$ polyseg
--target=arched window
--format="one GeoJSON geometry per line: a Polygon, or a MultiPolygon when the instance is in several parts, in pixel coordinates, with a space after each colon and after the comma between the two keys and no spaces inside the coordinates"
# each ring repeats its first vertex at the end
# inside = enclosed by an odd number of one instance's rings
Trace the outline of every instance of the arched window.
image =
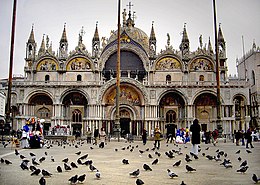
{"type": "Polygon", "coordinates": [[[204,76],[202,75],[199,76],[199,81],[204,81],[204,76]]]}
{"type": "Polygon", "coordinates": [[[82,115],[80,110],[76,109],[72,112],[72,122],[82,122],[82,115]]]}
{"type": "Polygon", "coordinates": [[[50,80],[50,76],[49,75],[45,75],[45,82],[49,82],[50,80]]]}
{"type": "Polygon", "coordinates": [[[176,121],[176,112],[172,110],[171,110],[167,112],[166,115],[166,123],[175,123],[176,121]]]}
{"type": "Polygon", "coordinates": [[[81,75],[77,75],[77,81],[82,81],[82,76],[81,75]]]}
{"type": "Polygon", "coordinates": [[[171,82],[171,75],[167,75],[166,78],[166,82],[169,83],[171,82]]]}

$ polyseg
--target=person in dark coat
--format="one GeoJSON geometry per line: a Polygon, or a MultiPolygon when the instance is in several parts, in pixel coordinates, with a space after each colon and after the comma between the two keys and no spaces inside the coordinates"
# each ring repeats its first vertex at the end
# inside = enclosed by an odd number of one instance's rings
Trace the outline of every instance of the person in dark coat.
{"type": "Polygon", "coordinates": [[[145,145],[147,141],[147,132],[145,128],[143,130],[142,137],[143,145],[145,145]]]}
{"type": "Polygon", "coordinates": [[[200,143],[200,134],[201,128],[199,124],[198,119],[196,119],[192,122],[194,123],[190,126],[190,131],[192,134],[191,141],[192,145],[192,149],[191,152],[196,155],[198,155],[198,146],[200,143]]]}
{"type": "Polygon", "coordinates": [[[252,129],[250,126],[246,133],[245,137],[247,140],[246,144],[246,148],[250,148],[248,146],[250,143],[251,148],[254,148],[252,144],[252,129]]]}

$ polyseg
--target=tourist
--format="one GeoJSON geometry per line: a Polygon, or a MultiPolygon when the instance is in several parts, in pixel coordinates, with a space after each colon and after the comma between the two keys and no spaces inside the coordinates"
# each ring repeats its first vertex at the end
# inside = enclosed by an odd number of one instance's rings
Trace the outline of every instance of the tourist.
{"type": "Polygon", "coordinates": [[[86,133],[87,139],[87,143],[91,143],[92,133],[92,132],[88,126],[88,129],[86,133]]]}
{"type": "Polygon", "coordinates": [[[157,127],[156,128],[154,134],[154,139],[155,143],[154,141],[154,147],[158,149],[160,148],[161,133],[160,129],[157,127]]]}
{"type": "Polygon", "coordinates": [[[215,147],[217,142],[219,142],[217,140],[219,133],[218,135],[218,130],[216,129],[212,132],[213,144],[215,147]]]}
{"type": "Polygon", "coordinates": [[[104,129],[102,126],[101,131],[99,135],[100,141],[99,148],[104,148],[106,137],[105,127],[104,129]]]}
{"type": "Polygon", "coordinates": [[[251,148],[254,148],[252,144],[252,129],[250,126],[245,135],[246,140],[247,140],[246,144],[246,148],[250,148],[248,146],[248,144],[250,144],[251,148]]]}
{"type": "Polygon", "coordinates": [[[94,131],[94,141],[93,145],[97,145],[97,140],[99,136],[99,131],[96,127],[94,131]]]}
{"type": "Polygon", "coordinates": [[[147,132],[145,128],[144,128],[142,133],[142,137],[143,145],[145,145],[147,141],[147,132]]]}
{"type": "Polygon", "coordinates": [[[240,130],[236,131],[238,132],[235,132],[236,146],[239,146],[239,142],[242,137],[242,134],[240,130]]]}
{"type": "Polygon", "coordinates": [[[194,123],[190,126],[191,138],[192,147],[191,152],[196,155],[198,155],[198,146],[200,143],[200,133],[201,129],[199,124],[198,119],[196,119],[192,122],[194,123]]]}

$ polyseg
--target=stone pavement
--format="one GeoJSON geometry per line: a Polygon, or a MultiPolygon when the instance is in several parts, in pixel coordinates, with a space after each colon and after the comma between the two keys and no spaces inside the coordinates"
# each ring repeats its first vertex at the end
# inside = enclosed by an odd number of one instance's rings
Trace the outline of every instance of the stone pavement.
{"type": "MultiPolygon", "coordinates": [[[[247,153],[244,146],[236,146],[231,142],[219,142],[216,147],[211,144],[201,144],[201,150],[197,161],[193,157],[191,162],[187,163],[184,159],[186,154],[190,153],[191,144],[167,144],[162,140],[160,150],[152,151],[154,141],[150,141],[144,146],[141,141],[134,141],[134,143],[118,142],[108,142],[103,150],[84,141],[81,143],[69,144],[58,146],[58,142],[54,142],[49,150],[45,147],[40,149],[18,149],[21,154],[31,161],[30,151],[36,154],[36,161],[39,162],[39,158],[45,156],[46,160],[41,163],[37,168],[44,169],[53,174],[51,177],[46,177],[46,185],[66,185],[70,184],[68,180],[71,176],[86,174],[86,179],[82,184],[93,185],[136,185],[136,177],[130,177],[129,173],[140,168],[140,174],[138,177],[148,185],[179,185],[183,181],[188,185],[241,185],[254,184],[251,177],[255,173],[259,178],[260,174],[260,142],[253,142],[255,148],[251,149],[252,153],[247,153]],[[74,168],[70,171],[65,171],[62,160],[68,157],[70,162],[76,162],[78,158],[88,153],[88,158],[81,161],[92,160],[94,166],[101,172],[101,179],[97,180],[95,177],[95,172],[90,171],[89,166],[83,165],[78,165],[78,168],[74,168]],[[207,159],[203,154],[215,156],[217,150],[223,151],[228,154],[226,158],[231,160],[233,168],[226,169],[219,161],[207,159]],[[236,172],[243,160],[247,160],[249,167],[245,174],[236,172]],[[172,150],[178,151],[180,147],[183,154],[174,153],[175,157],[171,159],[165,155],[165,152],[172,150]],[[179,176],[176,178],[170,178],[167,173],[167,169],[171,170],[179,176]],[[185,167],[186,163],[197,170],[188,174],[185,167]],[[148,164],[152,169],[152,171],[146,171],[142,168],[144,163],[148,164]],[[173,164],[180,159],[182,164],[178,167],[173,167],[173,164]],[[58,173],[56,169],[59,164],[63,168],[63,173],[58,173]],[[157,158],[160,160],[157,165],[151,165],[152,161],[157,158]],[[124,158],[130,160],[128,165],[121,164],[124,158]],[[162,154],[159,158],[155,153],[156,151],[162,154]],[[145,150],[150,149],[142,154],[138,150],[145,150]],[[241,163],[236,159],[240,156],[242,159],[241,163]],[[51,155],[56,161],[51,163],[51,155]],[[74,153],[81,151],[80,156],[74,153]],[[152,159],[148,157],[148,153],[152,155],[152,159]],[[234,154],[240,149],[240,154],[234,154]],[[132,152],[129,150],[133,148],[132,152]]],[[[21,169],[20,165],[21,161],[20,157],[15,155],[14,150],[10,144],[5,148],[0,143],[0,158],[9,160],[13,163],[9,165],[0,163],[0,185],[38,185],[41,174],[37,176],[31,176],[31,171],[21,169]]],[[[225,156],[221,156],[222,162],[225,156]]],[[[31,162],[27,165],[30,166],[31,162]]]]}

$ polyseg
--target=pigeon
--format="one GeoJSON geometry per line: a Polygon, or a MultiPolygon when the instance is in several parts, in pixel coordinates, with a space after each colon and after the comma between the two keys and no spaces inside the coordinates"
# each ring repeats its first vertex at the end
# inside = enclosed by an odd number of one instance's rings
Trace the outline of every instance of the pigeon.
{"type": "Polygon", "coordinates": [[[74,168],[78,168],[78,166],[73,162],[71,162],[71,167],[74,168]]]}
{"type": "Polygon", "coordinates": [[[143,185],[145,183],[140,179],[138,178],[136,181],[136,185],[143,185]]]}
{"type": "Polygon", "coordinates": [[[89,164],[89,168],[92,172],[96,170],[97,170],[97,168],[91,164],[90,166],[89,164]]]}
{"type": "Polygon", "coordinates": [[[57,171],[60,173],[62,173],[62,169],[61,166],[57,166],[57,171]]]}
{"type": "Polygon", "coordinates": [[[85,174],[78,176],[77,180],[81,183],[83,183],[84,179],[85,181],[86,174],[85,174]]]}
{"type": "Polygon", "coordinates": [[[173,172],[169,169],[167,169],[167,170],[169,177],[174,178],[174,177],[178,177],[178,175],[173,172]]]}
{"type": "Polygon", "coordinates": [[[30,152],[29,154],[31,157],[35,157],[36,155],[34,153],[30,152]]]}
{"type": "Polygon", "coordinates": [[[79,151],[74,154],[79,155],[81,154],[81,151],[79,151]]]}
{"type": "Polygon", "coordinates": [[[247,166],[247,160],[243,161],[240,165],[240,167],[245,166],[247,166]]]}
{"type": "Polygon", "coordinates": [[[149,171],[147,170],[152,171],[151,167],[149,165],[145,164],[143,164],[143,167],[145,171],[149,171]]]}
{"type": "Polygon", "coordinates": [[[192,159],[185,157],[185,161],[188,163],[192,161],[192,159]]]}
{"type": "Polygon", "coordinates": [[[52,174],[47,171],[43,169],[42,170],[42,174],[45,178],[46,176],[50,177],[52,174]]]}
{"type": "Polygon", "coordinates": [[[25,156],[21,155],[20,154],[20,159],[22,159],[27,158],[25,156]]]}
{"type": "Polygon", "coordinates": [[[180,166],[181,162],[181,160],[178,161],[173,164],[173,166],[178,166],[176,167],[180,166]]]}
{"type": "Polygon", "coordinates": [[[81,159],[82,160],[87,158],[88,156],[88,154],[86,154],[82,156],[78,159],[81,159]]]}
{"type": "Polygon", "coordinates": [[[139,169],[138,169],[134,171],[129,173],[130,176],[134,177],[138,177],[140,173],[139,169]]]}
{"type": "Polygon", "coordinates": [[[154,165],[158,164],[159,160],[157,159],[155,159],[152,163],[152,165],[154,165]]]}
{"type": "Polygon", "coordinates": [[[139,153],[142,154],[145,152],[141,150],[140,151],[139,149],[139,153]]]}
{"type": "Polygon", "coordinates": [[[12,164],[12,162],[6,159],[5,160],[5,164],[10,165],[8,164],[12,164]]]}
{"type": "Polygon", "coordinates": [[[258,183],[260,180],[255,173],[254,175],[253,173],[252,180],[256,183],[258,183]]]}
{"type": "Polygon", "coordinates": [[[32,159],[32,164],[35,165],[40,165],[40,164],[36,162],[36,159],[32,159]]]}
{"type": "Polygon", "coordinates": [[[183,180],[180,185],[186,185],[183,180]]]}
{"type": "Polygon", "coordinates": [[[35,166],[32,165],[28,168],[33,172],[37,169],[35,166]]]}
{"type": "Polygon", "coordinates": [[[45,150],[44,154],[47,156],[48,154],[45,150]]]}
{"type": "Polygon", "coordinates": [[[93,161],[92,160],[88,160],[83,163],[86,165],[92,165],[93,161]]]}
{"type": "Polygon", "coordinates": [[[39,169],[34,170],[31,174],[31,176],[35,175],[39,175],[41,172],[41,170],[39,169]]]}
{"type": "Polygon", "coordinates": [[[150,158],[153,158],[151,154],[148,154],[149,159],[150,158]]]}
{"type": "Polygon", "coordinates": [[[66,158],[61,161],[65,163],[66,163],[70,160],[67,158],[66,158]]]}
{"type": "Polygon", "coordinates": [[[238,172],[245,173],[249,167],[247,166],[242,166],[241,168],[236,171],[238,172]]]}
{"type": "Polygon", "coordinates": [[[76,176],[72,176],[68,181],[70,181],[71,184],[76,184],[76,183],[78,179],[78,175],[74,175],[76,176]]]}
{"type": "Polygon", "coordinates": [[[39,184],[42,185],[46,185],[46,181],[44,177],[41,177],[39,181],[39,184]]]}
{"type": "Polygon", "coordinates": [[[246,150],[247,153],[251,153],[253,152],[247,149],[246,150]]]}
{"type": "Polygon", "coordinates": [[[99,170],[97,170],[95,175],[97,179],[100,179],[101,177],[101,172],[100,174],[99,170]]]}
{"type": "Polygon", "coordinates": [[[20,166],[22,169],[23,170],[29,170],[29,169],[26,162],[22,162],[20,165],[20,166]]]}
{"type": "Polygon", "coordinates": [[[127,159],[123,159],[122,162],[124,164],[129,164],[129,161],[127,159]]]}
{"type": "Polygon", "coordinates": [[[197,170],[188,165],[186,165],[186,169],[188,173],[189,172],[195,171],[197,170]]]}
{"type": "Polygon", "coordinates": [[[210,148],[208,147],[204,150],[208,150],[210,148]]]}
{"type": "Polygon", "coordinates": [[[67,163],[64,163],[64,167],[65,171],[68,171],[72,169],[67,163]]]}
{"type": "Polygon", "coordinates": [[[19,153],[17,149],[15,149],[15,155],[19,155],[19,153]]]}
{"type": "Polygon", "coordinates": [[[41,157],[39,160],[40,164],[41,163],[46,159],[45,157],[41,157]]]}
{"type": "Polygon", "coordinates": [[[54,162],[55,162],[54,158],[55,157],[51,156],[51,161],[54,162]]]}
{"type": "Polygon", "coordinates": [[[240,157],[238,157],[238,161],[241,162],[242,158],[240,157]]]}
{"type": "Polygon", "coordinates": [[[81,159],[79,159],[81,158],[77,159],[77,163],[81,165],[83,164],[81,159]]]}
{"type": "Polygon", "coordinates": [[[234,154],[239,154],[240,152],[240,150],[239,150],[234,154]]]}
{"type": "Polygon", "coordinates": [[[5,163],[5,161],[2,157],[1,159],[1,163],[5,163]]]}

